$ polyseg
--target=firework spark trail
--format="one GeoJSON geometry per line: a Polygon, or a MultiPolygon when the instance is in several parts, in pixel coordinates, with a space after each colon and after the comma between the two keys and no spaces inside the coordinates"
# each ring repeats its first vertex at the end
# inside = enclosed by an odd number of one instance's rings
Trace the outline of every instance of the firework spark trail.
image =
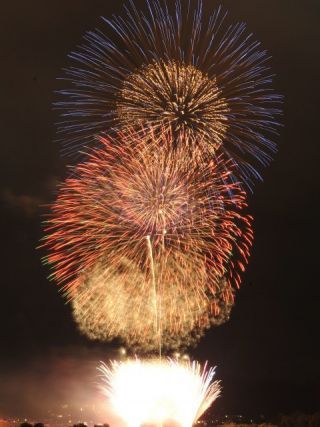
{"type": "MultiPolygon", "coordinates": [[[[83,275],[89,273],[100,261],[105,265],[99,269],[103,272],[113,265],[116,271],[123,259],[136,265],[144,277],[141,283],[149,283],[145,278],[155,273],[153,287],[157,293],[157,301],[161,301],[163,283],[178,288],[184,300],[209,300],[219,293],[222,277],[228,285],[223,288],[223,296],[226,303],[233,298],[232,288],[237,288],[240,283],[239,271],[244,270],[252,240],[251,217],[241,213],[246,206],[246,197],[239,184],[230,181],[226,166],[232,166],[222,158],[212,159],[206,163],[200,161],[195,149],[192,161],[180,143],[173,151],[173,135],[165,130],[159,135],[152,134],[150,130],[143,135],[132,130],[118,134],[117,138],[102,140],[102,148],[92,151],[87,161],[77,167],[73,176],[63,184],[46,226],[47,235],[43,244],[50,252],[46,258],[53,268],[53,277],[64,289],[69,300],[75,298],[83,280],[83,275]],[[172,261],[181,268],[181,273],[174,275],[175,283],[165,278],[168,265],[172,261]],[[148,235],[152,244],[152,263],[158,270],[150,268],[150,251],[145,241],[148,235]],[[205,276],[197,269],[197,265],[204,266],[205,276]],[[195,278],[195,283],[191,284],[188,276],[195,278]],[[184,254],[189,254],[187,263],[184,254]]],[[[129,282],[130,294],[134,295],[138,288],[134,282],[129,282]]],[[[157,329],[161,331],[161,317],[157,322],[157,329]]],[[[183,312],[179,318],[178,324],[182,325],[183,312]]],[[[174,312],[174,302],[169,311],[174,312]]],[[[214,313],[214,306],[209,311],[214,313]]]]}
{"type": "Polygon", "coordinates": [[[159,315],[160,311],[159,310],[159,303],[158,299],[160,299],[160,294],[157,289],[157,284],[156,280],[154,263],[153,254],[152,244],[151,241],[150,236],[149,234],[146,238],[147,243],[150,262],[150,266],[152,279],[153,297],[154,305],[155,333],[156,337],[158,337],[159,343],[159,355],[161,359],[162,348],[161,335],[162,337],[161,322],[161,318],[159,315]]]}
{"type": "Polygon", "coordinates": [[[136,427],[145,424],[162,425],[167,422],[173,422],[184,427],[191,427],[220,395],[219,381],[212,381],[215,373],[213,368],[208,369],[206,364],[203,368],[198,362],[180,363],[171,359],[159,361],[155,360],[141,361],[137,359],[125,362],[112,362],[109,366],[102,364],[99,369],[102,374],[102,391],[110,401],[116,414],[126,422],[127,426],[136,427]]]}
{"type": "MultiPolygon", "coordinates": [[[[246,30],[245,24],[241,23],[230,25],[226,22],[226,14],[220,8],[203,11],[202,0],[191,1],[190,5],[178,0],[171,9],[163,0],[147,2],[147,12],[143,13],[130,0],[123,15],[104,20],[107,25],[106,34],[102,30],[90,31],[85,35],[83,44],[70,54],[72,65],[66,69],[63,79],[70,87],[61,90],[56,106],[61,115],[58,131],[58,139],[62,141],[67,152],[78,152],[84,146],[93,145],[96,136],[109,131],[111,127],[121,126],[139,122],[148,123],[154,126],[167,124],[195,136],[204,135],[202,141],[202,151],[211,154],[221,145],[226,157],[233,159],[239,168],[233,172],[250,186],[255,179],[260,177],[256,163],[264,165],[268,164],[276,147],[273,140],[277,133],[281,99],[272,88],[272,75],[268,64],[269,56],[246,30]]],[[[193,138],[186,141],[192,144],[193,138]]]]}

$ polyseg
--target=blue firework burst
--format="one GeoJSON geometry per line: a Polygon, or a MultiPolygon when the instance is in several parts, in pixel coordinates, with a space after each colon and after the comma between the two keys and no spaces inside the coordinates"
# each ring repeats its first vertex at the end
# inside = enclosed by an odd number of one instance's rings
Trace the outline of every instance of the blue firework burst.
{"type": "Polygon", "coordinates": [[[61,114],[58,126],[58,139],[62,141],[66,152],[77,153],[83,146],[94,144],[97,135],[128,125],[170,126],[174,132],[187,132],[196,145],[199,139],[203,145],[204,155],[214,155],[219,147],[238,167],[238,178],[250,185],[259,177],[260,165],[267,166],[276,150],[274,138],[277,133],[281,98],[273,89],[268,54],[247,30],[245,23],[227,24],[226,14],[220,7],[205,13],[201,0],[185,1],[178,0],[169,5],[163,0],[146,1],[145,11],[138,10],[133,1],[129,0],[122,15],[103,20],[107,28],[88,32],[84,37],[84,42],[69,56],[73,64],[65,70],[63,80],[70,87],[59,91],[59,100],[54,104],[61,114]]]}

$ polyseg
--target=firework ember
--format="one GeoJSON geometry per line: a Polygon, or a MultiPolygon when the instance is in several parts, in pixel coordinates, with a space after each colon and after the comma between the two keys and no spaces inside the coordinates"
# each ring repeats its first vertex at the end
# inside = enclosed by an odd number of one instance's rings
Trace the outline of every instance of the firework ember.
{"type": "MultiPolygon", "coordinates": [[[[157,331],[161,330],[161,319],[160,306],[166,318],[165,329],[176,332],[200,323],[206,308],[209,315],[217,311],[216,301],[218,296],[228,303],[233,300],[233,288],[237,288],[241,282],[239,272],[245,268],[252,239],[251,217],[241,213],[246,206],[245,195],[239,184],[230,181],[230,172],[226,172],[226,165],[232,166],[221,158],[212,159],[206,163],[197,160],[197,149],[192,162],[180,143],[174,151],[172,133],[164,131],[158,137],[148,131],[144,136],[131,130],[118,135],[116,140],[103,139],[101,150],[94,150],[87,161],[76,168],[73,177],[68,179],[62,186],[46,228],[48,235],[43,243],[50,251],[47,259],[54,269],[53,276],[58,283],[63,285],[68,298],[76,300],[75,307],[90,307],[90,299],[96,300],[98,316],[102,305],[96,299],[97,289],[104,289],[105,296],[113,283],[118,283],[118,288],[110,293],[116,297],[119,291],[125,299],[139,297],[140,303],[149,302],[153,292],[153,306],[156,317],[157,331]],[[178,311],[182,306],[191,311],[190,315],[178,311]],[[126,277],[119,286],[119,274],[126,277]],[[224,279],[227,285],[220,287],[224,279]]],[[[110,324],[110,337],[117,327],[110,324]]],[[[121,319],[120,312],[114,315],[121,319]]],[[[137,331],[131,331],[132,336],[136,335],[137,331]]],[[[140,314],[146,305],[142,305],[140,314]]]]}
{"type": "Polygon", "coordinates": [[[160,425],[168,423],[173,423],[183,427],[191,427],[211,405],[221,393],[218,381],[212,382],[214,375],[214,368],[207,369],[206,364],[202,369],[198,362],[179,363],[172,360],[153,360],[145,361],[135,360],[121,363],[113,362],[111,366],[101,365],[100,370],[103,376],[103,385],[102,390],[110,402],[115,413],[124,420],[127,426],[137,427],[145,424],[160,425]]]}
{"type": "MultiPolygon", "coordinates": [[[[61,114],[58,134],[68,151],[78,152],[85,145],[92,144],[96,136],[108,131],[113,127],[145,123],[155,126],[170,126],[174,130],[198,137],[202,135],[202,151],[204,155],[213,155],[220,145],[227,159],[231,157],[238,167],[235,171],[241,180],[250,184],[253,179],[259,177],[254,160],[266,166],[275,150],[274,137],[277,132],[280,97],[272,90],[272,76],[268,64],[268,55],[246,30],[244,23],[230,25],[226,23],[226,14],[219,9],[203,12],[201,0],[196,0],[190,3],[177,0],[171,9],[163,0],[148,2],[146,14],[136,9],[133,0],[126,8],[125,14],[105,21],[112,39],[101,30],[87,33],[83,44],[70,56],[74,64],[65,71],[64,79],[70,87],[60,91],[61,99],[55,103],[61,114]]],[[[195,143],[201,140],[183,139],[182,142],[195,143]]]]}

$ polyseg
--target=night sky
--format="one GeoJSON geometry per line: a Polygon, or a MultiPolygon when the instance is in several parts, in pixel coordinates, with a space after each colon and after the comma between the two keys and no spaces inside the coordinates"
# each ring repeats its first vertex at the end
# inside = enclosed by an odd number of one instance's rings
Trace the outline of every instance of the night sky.
{"type": "MultiPolygon", "coordinates": [[[[251,259],[229,323],[210,331],[190,355],[218,366],[217,374],[223,383],[223,396],[215,406],[218,413],[271,414],[320,410],[319,277],[319,245],[318,241],[319,215],[317,200],[319,193],[319,77],[320,73],[319,36],[320,3],[316,0],[221,0],[221,4],[228,10],[230,22],[246,21],[249,29],[272,55],[276,90],[285,96],[283,126],[279,140],[279,151],[272,165],[264,171],[264,182],[257,184],[249,202],[250,210],[254,217],[255,240],[251,259]]],[[[90,342],[78,332],[72,320],[69,308],[58,294],[56,286],[47,280],[48,269],[41,265],[42,252],[35,249],[42,235],[41,224],[47,203],[54,200],[57,182],[66,176],[69,159],[60,157],[58,144],[53,143],[56,117],[51,107],[58,84],[56,78],[62,75],[61,69],[68,64],[67,55],[80,42],[84,31],[103,26],[100,17],[121,11],[122,0],[13,1],[2,4],[0,21],[1,41],[1,165],[0,169],[1,239],[0,356],[0,416],[36,411],[29,393],[50,399],[50,393],[58,396],[54,387],[61,387],[61,377],[68,378],[68,372],[81,377],[81,364],[93,364],[101,359],[108,360],[114,353],[116,347],[90,342]]]]}

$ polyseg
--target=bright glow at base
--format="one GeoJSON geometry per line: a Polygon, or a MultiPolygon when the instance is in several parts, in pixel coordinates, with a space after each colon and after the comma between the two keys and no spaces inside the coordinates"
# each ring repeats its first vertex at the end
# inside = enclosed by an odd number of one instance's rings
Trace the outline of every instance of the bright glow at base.
{"type": "Polygon", "coordinates": [[[112,362],[109,366],[102,364],[99,369],[103,375],[103,392],[108,398],[115,413],[124,420],[128,427],[138,427],[144,424],[160,425],[165,424],[170,425],[174,424],[184,427],[191,427],[210,406],[220,393],[219,381],[212,382],[214,374],[214,368],[207,369],[207,364],[202,368],[198,362],[180,362],[172,360],[140,360],[136,359],[124,362],[112,362]]]}

